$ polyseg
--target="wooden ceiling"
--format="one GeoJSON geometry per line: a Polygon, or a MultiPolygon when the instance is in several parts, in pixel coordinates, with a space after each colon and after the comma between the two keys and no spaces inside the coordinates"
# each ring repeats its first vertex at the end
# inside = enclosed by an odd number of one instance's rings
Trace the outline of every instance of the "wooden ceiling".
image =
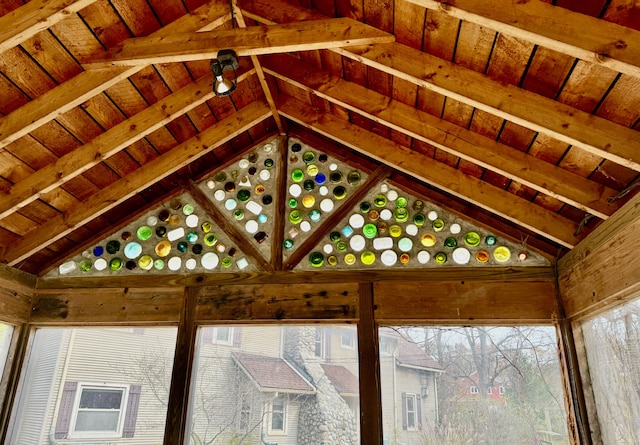
{"type": "Polygon", "coordinates": [[[178,194],[186,182],[204,177],[264,139],[287,133],[368,169],[382,163],[392,168],[391,181],[430,201],[555,259],[565,254],[635,193],[640,161],[640,6],[633,0],[558,0],[553,2],[490,0],[339,0],[327,1],[241,0],[235,3],[217,0],[1,0],[0,15],[0,261],[38,275],[130,221],[135,215],[178,194]],[[226,98],[212,95],[210,59],[227,47],[240,55],[238,89],[226,98]]]}

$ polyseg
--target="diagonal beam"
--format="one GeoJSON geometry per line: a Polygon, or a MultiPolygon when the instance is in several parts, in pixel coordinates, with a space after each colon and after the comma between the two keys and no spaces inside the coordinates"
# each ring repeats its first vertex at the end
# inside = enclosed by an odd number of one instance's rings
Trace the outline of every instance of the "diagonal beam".
{"type": "MultiPolygon", "coordinates": [[[[88,170],[92,167],[175,119],[214,97],[211,75],[205,75],[197,81],[170,95],[98,136],[89,142],[63,156],[10,187],[8,191],[0,196],[0,219],[5,217],[88,170]]],[[[253,73],[253,69],[241,75],[240,80],[253,73]]]]}
{"type": "Polygon", "coordinates": [[[510,2],[507,7],[503,0],[458,0],[445,2],[436,0],[407,0],[411,3],[430,9],[442,11],[451,16],[483,26],[580,59],[599,64],[620,72],[636,77],[640,77],[640,31],[586,15],[578,13],[540,1],[530,1],[510,2]]]}
{"type": "Polygon", "coordinates": [[[28,3],[8,13],[0,18],[0,54],[30,38],[39,32],[45,30],[66,18],[70,14],[75,13],[98,0],[33,0],[28,3]]]}
{"type": "Polygon", "coordinates": [[[262,102],[253,103],[207,129],[163,155],[146,164],[110,186],[98,192],[79,204],[47,222],[24,236],[15,244],[6,250],[4,261],[11,265],[14,265],[46,247],[128,199],[132,196],[171,174],[251,128],[271,115],[268,106],[262,102]]]}
{"type": "Polygon", "coordinates": [[[318,70],[310,64],[288,55],[271,55],[262,57],[262,63],[267,72],[278,78],[382,124],[481,166],[576,207],[603,219],[608,218],[620,205],[610,205],[607,200],[615,195],[616,191],[588,179],[439,118],[357,84],[318,70]]]}
{"type": "MultiPolygon", "coordinates": [[[[121,67],[83,72],[31,101],[4,117],[0,117],[0,148],[5,146],[61,115],[121,81],[142,70],[144,66],[121,67]]],[[[228,6],[215,2],[207,4],[180,18],[152,34],[159,36],[169,35],[175,32],[184,32],[196,29],[201,30],[209,30],[211,26],[219,26],[227,20],[229,16],[228,6]]]]}
{"type": "Polygon", "coordinates": [[[394,36],[378,29],[348,18],[338,18],[273,25],[265,25],[197,33],[183,33],[159,37],[154,36],[132,39],[109,51],[105,57],[100,57],[85,66],[93,68],[103,68],[122,65],[152,64],[214,59],[220,49],[233,48],[238,56],[245,56],[287,52],[304,51],[353,45],[364,45],[376,43],[386,43],[396,41],[394,36]]]}
{"type": "MultiPolygon", "coordinates": [[[[367,46],[330,49],[341,55],[451,98],[580,148],[618,164],[640,172],[640,152],[636,149],[640,143],[640,132],[517,87],[500,83],[482,74],[401,44],[392,43],[367,46]]],[[[252,0],[242,4],[245,15],[265,23],[318,19],[320,15],[304,8],[293,6],[281,0],[252,0]]]]}
{"type": "Polygon", "coordinates": [[[408,174],[415,178],[468,201],[486,210],[496,214],[537,233],[544,237],[569,248],[574,246],[581,240],[574,235],[577,229],[576,223],[564,217],[481,180],[467,175],[460,171],[361,128],[327,113],[320,113],[315,111],[305,103],[281,94],[278,108],[283,115],[294,121],[398,170],[408,174]]]}

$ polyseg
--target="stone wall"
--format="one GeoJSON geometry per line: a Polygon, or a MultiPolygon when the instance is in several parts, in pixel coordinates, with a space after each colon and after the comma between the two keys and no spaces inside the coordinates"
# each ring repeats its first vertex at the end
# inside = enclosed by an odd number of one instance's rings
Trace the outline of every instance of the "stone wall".
{"type": "Polygon", "coordinates": [[[285,358],[298,367],[311,380],[317,390],[316,396],[308,398],[302,405],[300,411],[298,434],[298,445],[355,445],[359,443],[355,416],[347,404],[328,379],[321,365],[321,359],[315,356],[315,327],[298,327],[287,329],[285,337],[285,358]]]}

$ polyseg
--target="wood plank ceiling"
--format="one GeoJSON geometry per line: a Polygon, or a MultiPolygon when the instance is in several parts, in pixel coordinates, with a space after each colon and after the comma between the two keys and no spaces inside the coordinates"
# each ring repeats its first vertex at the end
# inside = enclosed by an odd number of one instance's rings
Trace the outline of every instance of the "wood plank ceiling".
{"type": "Polygon", "coordinates": [[[552,258],[561,257],[635,193],[640,164],[640,6],[633,0],[478,1],[390,0],[239,0],[238,4],[219,0],[2,0],[0,12],[0,261],[39,275],[122,225],[142,210],[171,198],[190,180],[199,180],[263,139],[285,132],[370,169],[381,163],[393,168],[391,180],[415,193],[552,258]],[[209,60],[224,48],[234,49],[240,57],[238,89],[228,97],[214,97],[209,60]]]}

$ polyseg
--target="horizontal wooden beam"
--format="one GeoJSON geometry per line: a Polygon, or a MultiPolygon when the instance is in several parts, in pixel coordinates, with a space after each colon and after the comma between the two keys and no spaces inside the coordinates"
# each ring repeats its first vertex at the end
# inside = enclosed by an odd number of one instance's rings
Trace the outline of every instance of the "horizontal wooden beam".
{"type": "Polygon", "coordinates": [[[5,261],[13,265],[51,244],[81,226],[103,214],[145,188],[168,176],[212,150],[220,146],[270,116],[270,110],[264,102],[254,102],[229,117],[208,128],[199,134],[146,164],[115,183],[91,196],[84,201],[26,234],[14,245],[8,248],[5,254],[5,261]]]}
{"type": "Polygon", "coordinates": [[[32,0],[26,4],[0,17],[0,53],[5,51],[36,35],[37,33],[47,29],[76,12],[95,2],[97,0],[32,0]]]}
{"type": "MultiPolygon", "coordinates": [[[[45,93],[5,116],[0,118],[0,148],[5,146],[54,119],[119,82],[142,70],[144,66],[120,67],[81,73],[45,93]]],[[[180,18],[152,34],[154,36],[162,36],[169,35],[175,32],[184,32],[194,30],[209,30],[211,26],[219,26],[229,17],[228,5],[222,5],[217,2],[211,2],[180,18]]],[[[24,7],[36,3],[41,3],[32,1],[24,7]]]]}
{"type": "Polygon", "coordinates": [[[353,149],[396,169],[488,210],[560,244],[570,248],[577,244],[580,239],[575,236],[577,224],[562,216],[477,178],[469,176],[458,170],[400,145],[327,113],[317,112],[306,104],[293,98],[281,95],[278,107],[280,113],[292,120],[308,127],[353,149]]]}
{"type": "Polygon", "coordinates": [[[509,280],[525,283],[532,281],[549,280],[555,277],[553,267],[443,267],[434,269],[403,269],[314,272],[285,271],[229,274],[225,273],[199,274],[183,274],[140,275],[121,277],[73,277],[39,278],[37,290],[49,290],[134,287],[138,288],[161,287],[189,287],[240,284],[246,285],[263,284],[294,284],[315,283],[319,284],[390,281],[454,281],[459,280],[467,282],[480,281],[484,282],[509,280]]]}
{"type": "MultiPolygon", "coordinates": [[[[495,81],[483,74],[398,43],[330,49],[339,54],[402,79],[544,134],[556,139],[581,148],[595,155],[640,172],[640,154],[637,149],[640,139],[640,132],[520,88],[495,81]]],[[[295,6],[280,0],[252,0],[242,4],[245,15],[264,23],[287,22],[294,20],[312,20],[324,17],[307,9],[295,6]]]]}
{"type": "Polygon", "coordinates": [[[35,290],[37,278],[34,276],[4,264],[0,264],[0,322],[19,323],[26,323],[31,313],[31,300],[35,290]]]}
{"type": "Polygon", "coordinates": [[[539,1],[530,1],[512,2],[507,5],[501,0],[486,0],[482,1],[470,0],[440,1],[436,0],[408,0],[409,2],[426,8],[444,12],[451,16],[480,25],[559,52],[594,63],[600,64],[616,71],[636,77],[640,77],[640,31],[629,28],[610,22],[539,1]]]}
{"type": "Polygon", "coordinates": [[[264,25],[196,33],[183,33],[159,37],[153,36],[127,40],[121,45],[108,52],[106,56],[101,56],[90,63],[85,64],[85,68],[103,68],[120,65],[147,65],[151,64],[216,59],[219,50],[230,48],[234,50],[238,56],[247,56],[265,54],[313,50],[353,45],[364,45],[376,43],[386,43],[396,41],[394,36],[378,29],[348,18],[338,18],[276,25],[264,25]]]}
{"type": "Polygon", "coordinates": [[[483,282],[469,282],[465,280],[457,280],[438,282],[382,282],[374,283],[374,316],[379,323],[403,324],[417,323],[452,324],[484,323],[489,324],[536,324],[540,323],[549,324],[556,321],[560,317],[553,278],[539,281],[527,282],[525,286],[520,281],[483,282]]]}
{"type": "Polygon", "coordinates": [[[195,318],[197,322],[242,320],[247,321],[291,321],[316,320],[356,321],[359,315],[359,303],[358,282],[354,283],[322,284],[316,283],[296,284],[223,285],[212,287],[203,287],[198,289],[197,301],[195,318]]]}
{"type": "Polygon", "coordinates": [[[301,60],[289,55],[268,55],[261,59],[266,71],[280,79],[311,92],[334,103],[438,148],[502,175],[599,217],[605,219],[620,207],[616,204],[609,204],[607,200],[618,193],[612,189],[554,165],[422,111],[357,84],[318,70],[301,60]]]}
{"type": "Polygon", "coordinates": [[[640,296],[640,264],[637,260],[640,243],[640,194],[637,194],[612,217],[597,228],[574,249],[558,261],[558,274],[559,288],[567,318],[576,319],[588,316],[620,303],[640,296]]]}
{"type": "Polygon", "coordinates": [[[113,324],[128,323],[140,325],[151,325],[163,323],[175,323],[179,322],[183,301],[184,289],[177,288],[122,288],[46,291],[39,291],[34,297],[33,308],[29,323],[38,325],[85,324],[113,324]]]}

